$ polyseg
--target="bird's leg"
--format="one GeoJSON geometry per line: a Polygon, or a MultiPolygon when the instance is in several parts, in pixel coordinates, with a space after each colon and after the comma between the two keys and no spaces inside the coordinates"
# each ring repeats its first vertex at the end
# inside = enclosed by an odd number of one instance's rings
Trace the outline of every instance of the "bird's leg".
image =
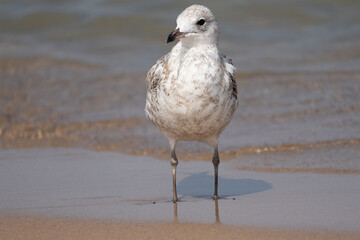
{"type": "Polygon", "coordinates": [[[179,201],[178,200],[176,186],[176,168],[178,164],[178,161],[175,152],[175,146],[172,146],[171,149],[171,162],[172,170],[173,186],[173,202],[179,201]]]}
{"type": "Polygon", "coordinates": [[[214,166],[214,174],[215,178],[214,187],[214,192],[213,199],[218,199],[218,168],[220,161],[218,151],[218,147],[216,144],[214,148],[214,153],[213,157],[212,162],[214,166]]]}

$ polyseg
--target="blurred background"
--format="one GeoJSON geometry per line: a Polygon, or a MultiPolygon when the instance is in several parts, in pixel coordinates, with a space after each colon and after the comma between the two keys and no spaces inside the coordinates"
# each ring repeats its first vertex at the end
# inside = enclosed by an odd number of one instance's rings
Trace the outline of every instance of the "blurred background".
{"type": "MultiPolygon", "coordinates": [[[[145,118],[144,109],[146,88],[144,81],[147,72],[156,60],[171,50],[174,44],[165,44],[166,37],[176,26],[176,17],[184,9],[194,3],[189,1],[169,1],[65,0],[61,1],[49,0],[1,0],[0,5],[0,148],[47,147],[84,147],[99,150],[111,150],[134,154],[152,155],[161,158],[168,158],[168,143],[145,118]]],[[[312,168],[359,169],[360,123],[360,0],[270,0],[226,1],[197,1],[211,9],[217,18],[219,29],[219,47],[222,52],[232,58],[237,70],[240,106],[232,122],[222,135],[220,148],[225,159],[248,158],[238,163],[243,167],[280,168],[312,168]],[[288,157],[300,151],[307,157],[288,157]],[[278,156],[287,153],[283,158],[278,156]]],[[[178,148],[184,159],[206,159],[212,154],[205,145],[185,143],[178,148]]]]}
{"type": "MultiPolygon", "coordinates": [[[[164,44],[167,34],[175,28],[177,15],[185,8],[194,3],[190,1],[172,1],[166,0],[142,1],[98,0],[66,0],[62,1],[48,0],[2,0],[0,4],[1,56],[21,56],[44,55],[65,59],[71,59],[104,65],[114,72],[146,72],[155,60],[170,50],[172,46],[164,44]]],[[[360,2],[355,0],[296,0],[292,1],[278,0],[266,0],[230,1],[199,1],[198,3],[208,6],[214,13],[218,21],[220,32],[220,46],[223,52],[231,55],[239,71],[324,70],[356,70],[359,65],[360,48],[359,43],[360,35],[359,16],[360,2]]]]}

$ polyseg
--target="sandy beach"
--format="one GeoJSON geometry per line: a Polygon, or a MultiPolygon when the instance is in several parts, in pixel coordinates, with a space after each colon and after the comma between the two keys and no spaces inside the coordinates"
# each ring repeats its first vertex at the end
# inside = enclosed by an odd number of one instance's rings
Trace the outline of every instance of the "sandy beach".
{"type": "Polygon", "coordinates": [[[359,2],[353,1],[245,1],[210,1],[204,2],[216,15],[219,26],[220,50],[234,60],[238,88],[239,108],[220,138],[219,201],[212,201],[213,181],[212,150],[202,143],[180,142],[177,147],[179,203],[171,202],[172,188],[168,142],[145,117],[144,110],[146,88],[144,81],[147,72],[156,60],[169,51],[173,45],[164,43],[169,32],[173,30],[176,16],[189,4],[185,2],[143,1],[44,1],[30,0],[20,4],[16,1],[5,1],[0,9],[0,169],[0,239],[259,239],[360,239],[360,47],[359,2]]]}
{"type": "Polygon", "coordinates": [[[9,239],[14,240],[21,239],[85,239],[89,240],[98,239],[130,239],[170,239],[205,239],[209,240],[216,239],[241,239],[245,240],[256,239],[274,239],[278,240],[285,239],[299,239],[330,240],[337,239],[352,240],[359,239],[360,233],[314,231],[304,231],[269,229],[237,227],[223,225],[205,224],[173,223],[137,223],[87,220],[53,219],[26,217],[18,217],[0,216],[0,228],[1,234],[0,239],[9,239]]]}
{"type": "Polygon", "coordinates": [[[220,167],[219,194],[223,198],[216,202],[211,200],[213,179],[209,148],[201,144],[179,143],[178,191],[181,201],[175,205],[171,202],[171,184],[168,146],[165,140],[143,116],[144,91],[142,74],[106,75],[101,67],[72,61],[43,57],[2,59],[1,69],[0,164],[0,239],[139,239],[146,237],[150,239],[166,239],[173,234],[176,239],[213,239],[217,236],[236,239],[359,239],[360,206],[359,119],[358,72],[306,73],[239,73],[240,109],[220,140],[220,167]],[[59,68],[68,72],[65,80],[57,72],[59,68]],[[54,82],[44,77],[53,76],[54,82]],[[265,90],[257,91],[260,84],[265,90]],[[77,76],[76,83],[70,80],[77,76]]]}
{"type": "Polygon", "coordinates": [[[212,201],[212,166],[210,162],[200,161],[191,161],[183,162],[179,165],[178,184],[179,202],[175,204],[171,202],[171,190],[170,167],[167,161],[144,156],[134,156],[113,152],[98,152],[81,149],[55,148],[42,148],[38,149],[0,150],[0,199],[1,231],[9,236],[20,239],[28,233],[36,239],[36,235],[62,237],[60,233],[64,231],[71,235],[79,230],[81,239],[91,235],[95,238],[110,229],[110,239],[118,234],[124,234],[132,240],[142,233],[154,237],[161,233],[160,239],[168,237],[171,232],[175,231],[179,239],[187,239],[190,233],[205,237],[212,232],[236,237],[243,232],[251,240],[253,235],[264,239],[269,235],[273,238],[288,239],[294,236],[300,239],[308,236],[312,239],[335,239],[339,237],[353,239],[359,236],[359,213],[360,191],[359,187],[360,175],[356,174],[313,173],[309,172],[296,173],[240,171],[236,169],[236,161],[227,161],[222,163],[219,181],[219,192],[221,199],[212,201]]]}

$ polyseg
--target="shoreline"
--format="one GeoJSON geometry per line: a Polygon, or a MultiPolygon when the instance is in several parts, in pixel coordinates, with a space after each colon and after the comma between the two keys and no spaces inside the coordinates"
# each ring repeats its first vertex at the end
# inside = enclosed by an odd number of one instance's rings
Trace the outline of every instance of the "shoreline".
{"type": "MultiPolygon", "coordinates": [[[[304,152],[311,152],[313,158],[332,148],[337,149],[351,151],[353,155],[357,153],[357,150],[360,145],[360,138],[353,139],[341,139],[319,142],[294,143],[294,144],[247,146],[237,148],[223,149],[219,151],[222,162],[239,161],[236,169],[243,171],[286,173],[294,173],[298,172],[309,173],[323,173],[346,174],[360,174],[360,165],[354,165],[356,168],[347,168],[347,165],[334,167],[326,164],[314,167],[310,167],[305,158],[301,159],[302,163],[301,165],[286,166],[282,164],[276,166],[276,158],[283,155],[288,156],[294,155],[299,156],[304,152]],[[239,160],[243,158],[251,159],[258,157],[261,161],[255,165],[241,163],[239,160]],[[271,160],[272,164],[265,164],[271,160]]],[[[99,152],[112,152],[136,156],[153,157],[163,161],[168,159],[169,151],[169,147],[159,147],[156,149],[142,149],[136,150],[127,143],[114,143],[104,146],[97,144],[82,143],[77,138],[46,137],[48,138],[38,137],[38,133],[45,132],[33,127],[29,129],[34,133],[26,138],[13,139],[2,136],[0,131],[0,151],[28,149],[49,149],[53,148],[80,149],[89,150],[99,152]]],[[[212,153],[204,146],[197,142],[197,149],[193,149],[187,150],[183,145],[179,149],[178,153],[180,161],[207,161],[212,158],[212,153]]],[[[133,139],[126,137],[129,140],[133,143],[133,139]]],[[[114,120],[115,123],[121,120],[114,120]]],[[[333,161],[339,162],[339,159],[333,161]]],[[[354,163],[355,159],[350,161],[354,163]]]]}
{"type": "MultiPolygon", "coordinates": [[[[135,156],[153,157],[167,160],[169,156],[168,142],[144,115],[144,108],[146,87],[144,81],[147,72],[127,73],[114,73],[98,66],[84,62],[47,56],[9,57],[0,58],[0,74],[4,80],[0,83],[0,149],[46,148],[57,147],[90,149],[104,152],[109,151],[118,152],[135,156]],[[67,75],[59,74],[59,70],[67,72],[67,75]]],[[[264,172],[310,172],[359,174],[360,168],[358,161],[360,141],[359,136],[359,85],[360,71],[287,71],[283,72],[259,71],[242,71],[237,72],[239,107],[229,125],[221,135],[219,148],[221,161],[237,161],[234,169],[264,172]]],[[[192,142],[180,142],[177,147],[178,158],[182,161],[200,160],[207,161],[212,158],[212,150],[200,143],[192,142]]]]}
{"type": "Polygon", "coordinates": [[[84,239],[88,240],[95,239],[129,239],[154,239],[158,240],[171,238],[178,239],[204,239],[208,240],[215,239],[240,239],[244,240],[251,239],[255,239],[259,240],[266,239],[290,239],[294,240],[299,239],[331,240],[334,239],[353,240],[360,238],[360,232],[355,232],[308,230],[300,230],[246,227],[242,226],[238,227],[226,225],[216,224],[185,223],[179,222],[172,223],[166,222],[130,222],[104,221],[84,219],[51,218],[20,216],[5,216],[0,214],[0,223],[1,239],[84,239]]]}

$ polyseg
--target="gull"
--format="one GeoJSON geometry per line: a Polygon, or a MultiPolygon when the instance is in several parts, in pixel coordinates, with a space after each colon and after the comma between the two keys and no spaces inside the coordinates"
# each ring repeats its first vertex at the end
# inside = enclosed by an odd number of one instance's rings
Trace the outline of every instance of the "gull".
{"type": "Polygon", "coordinates": [[[237,87],[234,75],[234,67],[230,59],[218,52],[218,30],[217,23],[213,14],[207,7],[200,5],[192,5],[184,10],[176,19],[177,28],[168,35],[167,43],[179,40],[169,53],[159,59],[149,71],[145,80],[147,87],[145,112],[147,117],[166,138],[170,142],[173,186],[173,202],[178,201],[176,185],[176,170],[178,163],[175,151],[176,144],[180,141],[197,141],[206,143],[214,148],[212,161],[214,168],[214,192],[213,199],[218,199],[218,167],[220,162],[218,150],[218,139],[221,133],[229,123],[238,105],[237,94],[237,87]]]}

